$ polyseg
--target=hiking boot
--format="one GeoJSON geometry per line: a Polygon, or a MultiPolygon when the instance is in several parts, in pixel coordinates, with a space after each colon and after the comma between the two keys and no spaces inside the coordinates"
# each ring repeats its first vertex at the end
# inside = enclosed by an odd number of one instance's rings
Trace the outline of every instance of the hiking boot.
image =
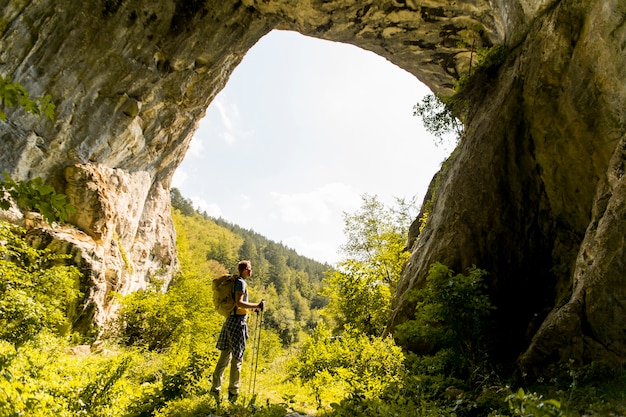
{"type": "Polygon", "coordinates": [[[229,402],[234,403],[237,401],[238,395],[239,394],[229,392],[228,394],[228,398],[229,402]]]}

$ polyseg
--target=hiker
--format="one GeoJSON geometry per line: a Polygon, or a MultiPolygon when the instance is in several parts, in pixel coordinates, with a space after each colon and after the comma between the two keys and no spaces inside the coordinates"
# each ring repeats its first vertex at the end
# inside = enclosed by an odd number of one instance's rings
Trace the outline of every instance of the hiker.
{"type": "Polygon", "coordinates": [[[225,369],[230,361],[230,374],[228,392],[228,401],[235,402],[238,396],[240,375],[242,365],[242,361],[248,335],[247,316],[248,310],[259,311],[264,309],[266,301],[262,300],[257,304],[248,302],[247,284],[246,280],[251,276],[252,270],[250,261],[245,260],[238,263],[238,275],[234,284],[234,294],[235,306],[232,312],[226,319],[221,330],[216,346],[221,352],[220,356],[213,374],[211,393],[219,400],[222,379],[225,369]]]}

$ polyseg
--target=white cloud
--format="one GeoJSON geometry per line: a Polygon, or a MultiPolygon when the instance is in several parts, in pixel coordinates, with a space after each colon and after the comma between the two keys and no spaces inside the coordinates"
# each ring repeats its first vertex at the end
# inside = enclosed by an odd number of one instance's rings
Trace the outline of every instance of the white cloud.
{"type": "Polygon", "coordinates": [[[214,103],[213,103],[217,109],[222,121],[224,127],[228,130],[233,130],[235,123],[233,122],[233,118],[238,119],[240,114],[236,105],[231,105],[227,108],[226,104],[222,100],[216,99],[214,103]]]}
{"type": "Polygon", "coordinates": [[[339,259],[338,249],[327,241],[311,241],[310,239],[306,239],[300,236],[293,236],[285,239],[282,243],[288,247],[295,249],[300,254],[309,258],[323,262],[336,263],[339,259]]]}
{"type": "Polygon", "coordinates": [[[241,114],[238,105],[228,102],[223,95],[215,99],[212,105],[214,105],[222,124],[223,130],[219,135],[226,143],[231,144],[235,143],[238,137],[250,135],[252,133],[241,128],[243,126],[241,114]]]}
{"type": "Polygon", "coordinates": [[[224,131],[221,135],[222,139],[227,143],[231,144],[235,142],[236,138],[234,134],[232,132],[228,131],[224,131]]]}
{"type": "Polygon", "coordinates": [[[251,207],[251,199],[247,195],[241,194],[239,197],[240,203],[239,207],[242,211],[246,211],[250,209],[251,207]]]}
{"type": "Polygon", "coordinates": [[[216,217],[222,217],[222,211],[219,205],[214,203],[209,203],[201,197],[196,195],[190,197],[193,204],[194,208],[196,208],[201,212],[206,212],[209,216],[216,217]]]}
{"type": "Polygon", "coordinates": [[[174,172],[174,174],[172,178],[172,187],[180,189],[186,182],[189,177],[189,176],[185,170],[180,167],[174,172]]]}
{"type": "Polygon", "coordinates": [[[189,145],[189,147],[186,154],[191,156],[198,157],[203,155],[204,153],[204,144],[202,140],[198,135],[194,135],[189,145]]]}
{"type": "Polygon", "coordinates": [[[270,193],[275,203],[278,207],[279,214],[279,218],[286,223],[299,224],[315,223],[328,225],[335,213],[358,207],[360,199],[359,195],[353,187],[339,183],[333,183],[331,184],[326,184],[310,192],[306,193],[285,194],[274,192],[270,193]]]}

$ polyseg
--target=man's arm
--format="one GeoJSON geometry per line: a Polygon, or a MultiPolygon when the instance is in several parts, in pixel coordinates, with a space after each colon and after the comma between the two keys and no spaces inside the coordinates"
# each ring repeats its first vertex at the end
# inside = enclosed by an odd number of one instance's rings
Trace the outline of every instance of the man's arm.
{"type": "Polygon", "coordinates": [[[264,299],[263,301],[262,299],[259,303],[252,303],[244,301],[244,293],[239,291],[238,290],[235,294],[235,299],[237,307],[241,308],[250,309],[258,309],[263,310],[265,303],[264,299]]]}

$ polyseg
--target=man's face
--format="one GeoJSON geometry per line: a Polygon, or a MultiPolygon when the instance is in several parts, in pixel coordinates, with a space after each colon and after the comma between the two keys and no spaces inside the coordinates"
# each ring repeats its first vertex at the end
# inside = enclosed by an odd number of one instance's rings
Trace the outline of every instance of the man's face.
{"type": "Polygon", "coordinates": [[[251,266],[249,264],[248,267],[243,271],[242,276],[242,277],[246,278],[251,276],[252,270],[251,266]]]}

